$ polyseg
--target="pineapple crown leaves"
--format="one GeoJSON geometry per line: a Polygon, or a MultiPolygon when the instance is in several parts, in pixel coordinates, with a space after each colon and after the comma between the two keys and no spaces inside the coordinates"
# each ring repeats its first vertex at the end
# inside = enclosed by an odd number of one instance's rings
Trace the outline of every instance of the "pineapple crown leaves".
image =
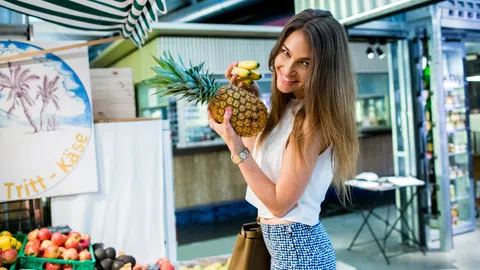
{"type": "Polygon", "coordinates": [[[202,104],[207,102],[213,98],[217,93],[218,85],[212,74],[208,70],[204,72],[203,70],[204,62],[194,67],[190,61],[190,68],[185,67],[180,55],[178,63],[174,60],[170,52],[165,52],[164,50],[163,57],[158,58],[152,55],[158,66],[151,69],[156,72],[156,77],[144,81],[152,87],[157,87],[158,92],[154,93],[163,96],[171,95],[180,96],[179,99],[185,99],[189,102],[195,101],[202,104]]]}

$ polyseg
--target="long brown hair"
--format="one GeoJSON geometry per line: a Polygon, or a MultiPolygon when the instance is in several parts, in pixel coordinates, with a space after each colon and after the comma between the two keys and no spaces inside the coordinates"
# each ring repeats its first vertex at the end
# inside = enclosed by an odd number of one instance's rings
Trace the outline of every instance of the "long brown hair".
{"type": "Polygon", "coordinates": [[[273,75],[272,82],[271,110],[265,128],[259,138],[259,144],[262,144],[275,127],[281,120],[286,110],[289,100],[293,98],[291,94],[285,94],[278,90],[276,83],[276,74],[274,66],[275,59],[281,51],[286,38],[294,31],[301,30],[310,42],[311,54],[307,81],[303,90],[303,103],[295,115],[293,128],[288,141],[301,160],[305,161],[304,153],[307,146],[312,142],[319,142],[324,152],[330,145],[333,150],[334,174],[333,183],[341,202],[345,204],[345,198],[348,194],[345,184],[346,180],[353,178],[356,174],[358,150],[358,141],[355,116],[356,86],[350,60],[347,36],[344,29],[337,20],[335,20],[329,11],[307,9],[292,17],[284,28],[271,52],[269,59],[269,65],[273,75]]]}

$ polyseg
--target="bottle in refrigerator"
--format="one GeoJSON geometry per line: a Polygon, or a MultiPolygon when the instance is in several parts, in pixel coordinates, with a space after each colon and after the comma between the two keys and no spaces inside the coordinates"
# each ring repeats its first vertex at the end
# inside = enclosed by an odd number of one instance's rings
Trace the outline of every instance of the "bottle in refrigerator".
{"type": "Polygon", "coordinates": [[[432,159],[433,157],[434,152],[434,148],[433,135],[431,131],[429,131],[427,135],[427,139],[426,156],[428,159],[432,159]]]}

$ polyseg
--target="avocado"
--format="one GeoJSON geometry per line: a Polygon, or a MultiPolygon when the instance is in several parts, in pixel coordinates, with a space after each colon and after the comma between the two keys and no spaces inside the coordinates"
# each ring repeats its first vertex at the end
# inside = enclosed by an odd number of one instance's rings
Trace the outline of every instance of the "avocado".
{"type": "Polygon", "coordinates": [[[106,249],[105,248],[106,257],[111,259],[114,260],[116,256],[116,252],[114,248],[110,247],[106,249]]]}
{"type": "Polygon", "coordinates": [[[101,259],[100,265],[102,270],[110,270],[112,265],[112,260],[110,258],[106,258],[102,260],[101,259]]]}
{"type": "Polygon", "coordinates": [[[126,263],[122,261],[118,260],[114,260],[111,267],[111,270],[118,270],[123,267],[126,263]]]}
{"type": "Polygon", "coordinates": [[[102,243],[95,243],[95,245],[94,243],[92,247],[94,251],[95,250],[98,248],[104,248],[104,244],[102,243]]]}
{"type": "Polygon", "coordinates": [[[120,256],[116,259],[122,261],[126,263],[131,263],[132,265],[132,269],[136,264],[136,262],[134,257],[132,256],[127,255],[124,255],[120,256]]]}
{"type": "Polygon", "coordinates": [[[95,258],[97,261],[101,261],[107,257],[106,254],[105,250],[102,248],[98,248],[94,250],[94,254],[95,258]]]}

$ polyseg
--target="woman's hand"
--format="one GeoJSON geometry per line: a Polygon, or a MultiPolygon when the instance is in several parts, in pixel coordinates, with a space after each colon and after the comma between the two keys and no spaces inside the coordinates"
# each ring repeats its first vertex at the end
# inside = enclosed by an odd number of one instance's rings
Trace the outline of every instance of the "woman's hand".
{"type": "Polygon", "coordinates": [[[225,72],[225,76],[230,82],[230,84],[235,85],[244,89],[252,93],[257,97],[259,97],[260,93],[260,89],[258,84],[257,84],[254,80],[252,85],[250,86],[243,82],[238,82],[238,76],[235,72],[233,75],[231,74],[234,67],[238,66],[238,62],[234,62],[228,66],[225,72]]]}
{"type": "Polygon", "coordinates": [[[209,125],[226,143],[231,152],[234,156],[238,155],[245,147],[240,136],[237,134],[230,124],[231,112],[231,108],[227,107],[224,115],[224,119],[223,123],[217,123],[211,114],[210,110],[208,111],[209,117],[209,125]]]}

